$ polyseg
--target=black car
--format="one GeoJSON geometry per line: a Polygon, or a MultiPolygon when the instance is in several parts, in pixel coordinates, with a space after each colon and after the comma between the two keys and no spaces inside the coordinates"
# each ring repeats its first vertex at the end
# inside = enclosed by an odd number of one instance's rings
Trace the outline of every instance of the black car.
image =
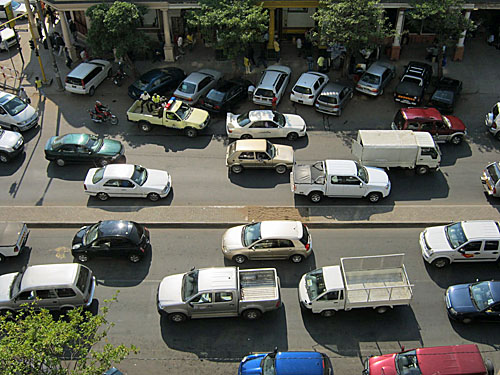
{"type": "Polygon", "coordinates": [[[132,99],[137,100],[144,91],[148,92],[151,96],[156,93],[162,95],[167,93],[176,89],[179,84],[183,81],[186,76],[183,70],[173,67],[169,67],[161,69],[153,69],[140,76],[141,77],[128,87],[128,94],[132,99]]]}
{"type": "Polygon", "coordinates": [[[209,91],[206,96],[199,100],[201,107],[209,111],[219,113],[224,113],[231,110],[232,107],[248,97],[248,87],[253,84],[249,81],[244,79],[234,79],[232,80],[222,81],[214,88],[209,91]]]}
{"type": "Polygon", "coordinates": [[[458,80],[447,77],[442,77],[439,81],[437,85],[436,89],[432,95],[428,105],[429,106],[437,108],[440,112],[447,113],[452,113],[457,99],[461,92],[462,88],[462,82],[458,80]]]}
{"type": "Polygon", "coordinates": [[[51,137],[47,142],[44,150],[46,159],[50,161],[55,161],[58,166],[63,166],[67,163],[95,163],[93,164],[104,166],[121,158],[124,154],[124,147],[119,141],[99,138],[95,135],[71,133],[64,135],[51,137]]]}
{"type": "Polygon", "coordinates": [[[107,221],[101,221],[93,225],[81,227],[73,239],[72,246],[72,254],[79,262],[87,262],[90,258],[97,257],[127,257],[131,262],[136,263],[140,261],[144,256],[150,243],[150,235],[147,228],[135,222],[119,220],[111,220],[107,221]]]}
{"type": "Polygon", "coordinates": [[[500,321],[500,281],[484,281],[467,284],[463,284],[451,286],[447,289],[445,296],[445,301],[449,317],[463,323],[469,323],[475,320],[500,321]]]}
{"type": "Polygon", "coordinates": [[[426,63],[411,61],[406,67],[404,72],[394,92],[394,101],[416,106],[420,104],[424,98],[425,90],[429,84],[432,76],[432,66],[426,63]]]}

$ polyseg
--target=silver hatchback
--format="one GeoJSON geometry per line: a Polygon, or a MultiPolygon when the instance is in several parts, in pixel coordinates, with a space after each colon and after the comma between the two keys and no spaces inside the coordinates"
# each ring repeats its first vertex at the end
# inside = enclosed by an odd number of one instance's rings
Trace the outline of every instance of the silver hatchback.
{"type": "Polygon", "coordinates": [[[323,89],[318,97],[316,101],[315,106],[316,111],[327,114],[335,115],[340,116],[347,103],[353,96],[353,89],[350,87],[342,84],[330,82],[323,89]]]}
{"type": "Polygon", "coordinates": [[[373,96],[378,96],[383,94],[384,89],[395,76],[396,69],[394,65],[389,63],[381,62],[374,62],[363,74],[358,82],[356,86],[356,90],[365,94],[373,96]]]}

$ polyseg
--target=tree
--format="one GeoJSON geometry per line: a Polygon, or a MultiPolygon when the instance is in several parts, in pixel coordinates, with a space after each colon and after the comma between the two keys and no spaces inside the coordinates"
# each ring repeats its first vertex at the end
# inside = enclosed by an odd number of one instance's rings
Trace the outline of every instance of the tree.
{"type": "Polygon", "coordinates": [[[48,375],[101,375],[115,363],[125,358],[131,351],[135,353],[139,350],[135,346],[127,347],[123,345],[114,346],[106,342],[100,345],[100,350],[91,348],[106,338],[109,331],[113,324],[106,319],[110,302],[115,301],[116,296],[110,301],[106,301],[106,305],[101,308],[100,314],[95,315],[80,308],[70,311],[65,315],[56,320],[46,309],[36,313],[32,305],[15,316],[1,315],[0,322],[0,374],[33,375],[31,374],[48,375]]]}
{"type": "Polygon", "coordinates": [[[471,31],[474,26],[472,21],[466,18],[463,12],[464,0],[411,0],[410,4],[413,8],[409,10],[408,15],[410,22],[425,22],[427,29],[436,34],[435,43],[438,49],[438,54],[437,58],[438,66],[438,78],[442,77],[443,47],[452,48],[455,46],[464,31],[471,31]]]}
{"type": "Polygon", "coordinates": [[[147,9],[143,7],[139,7],[132,3],[121,1],[116,1],[111,5],[103,3],[94,5],[87,9],[86,14],[91,19],[91,25],[88,31],[87,42],[94,54],[103,55],[110,53],[114,50],[117,58],[123,58],[135,70],[128,53],[144,53],[148,48],[149,39],[146,34],[138,29],[141,25],[142,19],[147,9]]]}
{"type": "Polygon", "coordinates": [[[383,16],[383,9],[379,4],[378,0],[320,0],[320,6],[316,12],[312,17],[318,24],[318,33],[321,42],[328,45],[335,44],[342,44],[346,49],[346,55],[343,68],[342,75],[346,77],[348,70],[349,62],[352,56],[358,51],[365,48],[370,49],[377,47],[384,38],[390,35],[389,29],[386,25],[386,20],[383,16]]]}
{"type": "Polygon", "coordinates": [[[233,60],[235,64],[237,58],[244,53],[249,44],[262,40],[262,36],[267,30],[268,12],[263,8],[261,4],[257,4],[255,0],[198,0],[202,8],[188,12],[187,17],[188,25],[193,28],[199,28],[205,38],[214,45],[216,49],[221,49],[227,58],[233,60]]]}

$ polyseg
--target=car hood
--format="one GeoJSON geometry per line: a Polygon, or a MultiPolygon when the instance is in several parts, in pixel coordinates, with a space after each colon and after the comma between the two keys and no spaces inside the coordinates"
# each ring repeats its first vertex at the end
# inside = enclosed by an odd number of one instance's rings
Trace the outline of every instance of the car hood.
{"type": "Polygon", "coordinates": [[[302,129],[305,125],[306,124],[302,117],[298,116],[299,115],[288,114],[284,114],[285,120],[286,118],[286,123],[285,127],[290,127],[300,129],[302,129]]]}
{"type": "Polygon", "coordinates": [[[114,155],[120,154],[120,153],[122,149],[122,145],[119,141],[107,139],[103,139],[103,143],[101,148],[100,149],[97,153],[99,155],[113,156],[114,155]]]}
{"type": "Polygon", "coordinates": [[[17,273],[13,273],[5,274],[0,276],[0,304],[2,304],[10,301],[10,289],[13,281],[17,275],[19,273],[15,272],[17,273]]]}
{"type": "Polygon", "coordinates": [[[163,306],[177,304],[182,303],[182,298],[181,294],[182,290],[182,283],[184,274],[178,274],[164,277],[159,285],[158,294],[158,302],[163,306]]]}
{"type": "Polygon", "coordinates": [[[397,375],[395,367],[395,354],[376,356],[369,358],[369,365],[370,375],[397,375]]]}
{"type": "Polygon", "coordinates": [[[240,249],[244,247],[242,243],[242,231],[245,225],[241,225],[229,229],[224,233],[222,241],[222,247],[230,251],[233,250],[240,249]]]}
{"type": "Polygon", "coordinates": [[[456,131],[465,132],[466,128],[465,124],[457,117],[453,116],[444,116],[450,121],[451,125],[451,129],[456,131]]]}
{"type": "Polygon", "coordinates": [[[83,226],[85,227],[81,227],[75,235],[72,242],[72,245],[79,245],[83,244],[83,238],[86,233],[86,232],[89,227],[90,226],[83,226]]]}
{"type": "Polygon", "coordinates": [[[459,284],[461,285],[456,285],[449,287],[447,292],[451,307],[460,313],[465,313],[478,311],[473,304],[470,296],[469,289],[470,284],[459,284]]]}
{"type": "Polygon", "coordinates": [[[36,111],[31,105],[27,105],[26,108],[15,116],[13,116],[13,120],[14,118],[16,122],[23,122],[32,119],[37,116],[37,112],[36,111]]]}
{"type": "Polygon", "coordinates": [[[285,145],[274,145],[276,150],[276,156],[274,157],[274,161],[277,162],[282,162],[288,164],[293,164],[294,160],[294,152],[293,147],[285,145]]]}
{"type": "Polygon", "coordinates": [[[433,250],[451,250],[451,247],[446,237],[445,232],[445,226],[438,226],[436,227],[431,227],[426,229],[425,234],[425,239],[429,247],[433,250]]]}
{"type": "Polygon", "coordinates": [[[241,362],[239,368],[238,375],[261,375],[262,373],[261,363],[266,354],[253,354],[245,357],[241,362]]]}
{"type": "Polygon", "coordinates": [[[197,108],[192,108],[192,110],[190,114],[186,120],[187,122],[195,124],[200,124],[202,123],[208,118],[209,114],[207,111],[197,108]]]}
{"type": "Polygon", "coordinates": [[[371,185],[377,185],[384,186],[389,182],[389,178],[387,174],[384,170],[378,168],[370,167],[364,167],[367,169],[368,173],[368,183],[371,185]]]}
{"type": "Polygon", "coordinates": [[[148,169],[148,175],[147,179],[142,186],[145,188],[152,188],[161,190],[166,187],[168,183],[170,178],[168,172],[159,170],[152,169],[148,169]]]}
{"type": "Polygon", "coordinates": [[[11,148],[15,146],[18,141],[22,138],[22,135],[16,132],[10,131],[4,131],[1,137],[0,138],[0,145],[4,147],[9,147],[11,148]]]}
{"type": "Polygon", "coordinates": [[[237,119],[239,115],[228,112],[226,116],[226,126],[230,128],[236,128],[240,127],[237,122],[237,119]]]}

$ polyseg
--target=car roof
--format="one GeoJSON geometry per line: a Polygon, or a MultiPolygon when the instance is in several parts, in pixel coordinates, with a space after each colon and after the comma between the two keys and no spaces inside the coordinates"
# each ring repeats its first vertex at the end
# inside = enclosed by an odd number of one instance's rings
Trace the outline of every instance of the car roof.
{"type": "Polygon", "coordinates": [[[274,239],[278,238],[289,239],[298,239],[302,237],[302,233],[303,229],[301,221],[281,220],[274,220],[272,221],[262,221],[260,226],[261,236],[262,239],[274,239]]]}
{"type": "Polygon", "coordinates": [[[276,353],[275,370],[276,375],[292,375],[297,374],[318,375],[322,375],[324,370],[323,357],[320,352],[305,351],[303,352],[280,352],[276,353]]]}
{"type": "Polygon", "coordinates": [[[244,139],[242,140],[237,140],[236,142],[235,151],[246,151],[265,152],[267,149],[267,141],[264,139],[244,139]]]}
{"type": "Polygon", "coordinates": [[[432,68],[432,66],[426,63],[422,62],[414,61],[410,61],[407,66],[407,68],[410,68],[415,67],[423,69],[427,69],[431,70],[432,68]]]}
{"type": "Polygon", "coordinates": [[[338,83],[330,82],[321,90],[321,95],[334,96],[338,95],[344,88],[349,86],[347,86],[338,83]]]}
{"type": "Polygon", "coordinates": [[[228,91],[234,87],[242,84],[243,83],[232,80],[223,80],[218,83],[216,87],[211,90],[213,90],[219,92],[224,93],[228,91]]]}
{"type": "Polygon", "coordinates": [[[198,278],[198,292],[207,291],[225,289],[235,289],[237,284],[237,267],[214,267],[212,268],[199,269],[198,278]]]}
{"type": "Polygon", "coordinates": [[[422,374],[431,374],[454,375],[459,374],[464,375],[468,374],[473,375],[482,374],[486,373],[483,359],[477,345],[473,344],[455,345],[435,347],[417,348],[416,351],[419,367],[422,374]]]}
{"type": "Polygon", "coordinates": [[[290,74],[291,74],[291,70],[288,66],[280,65],[272,65],[265,69],[266,73],[268,71],[277,71],[281,73],[290,74]]]}
{"type": "Polygon", "coordinates": [[[78,271],[81,265],[76,263],[69,263],[67,264],[59,264],[37,265],[27,267],[23,275],[20,287],[20,291],[37,287],[63,285],[73,284],[78,271]]]}
{"type": "Polygon", "coordinates": [[[462,227],[466,236],[469,240],[489,238],[500,238],[500,232],[499,223],[495,221],[491,220],[475,220],[471,221],[462,221],[462,227]]]}
{"type": "Polygon", "coordinates": [[[356,163],[352,160],[326,160],[326,167],[329,174],[347,176],[357,176],[357,168],[356,163]]]}
{"type": "Polygon", "coordinates": [[[69,133],[71,134],[67,134],[60,137],[60,140],[57,140],[62,144],[68,144],[83,145],[87,143],[90,137],[90,135],[89,134],[77,133],[69,133]]]}
{"type": "Polygon", "coordinates": [[[109,65],[109,61],[99,59],[95,59],[88,62],[85,62],[81,63],[70,72],[69,72],[67,76],[73,77],[78,79],[78,78],[82,79],[97,66],[104,66],[109,65]]]}
{"type": "Polygon", "coordinates": [[[135,223],[130,221],[122,220],[107,220],[99,222],[99,234],[104,237],[112,237],[116,236],[129,237],[137,237],[137,232],[135,223]]]}
{"type": "Polygon", "coordinates": [[[310,87],[313,86],[316,81],[321,77],[328,79],[328,76],[322,73],[315,72],[309,71],[311,72],[306,72],[301,75],[297,81],[295,85],[298,86],[310,87]]]}
{"type": "Polygon", "coordinates": [[[442,117],[440,113],[436,108],[428,107],[416,107],[412,108],[401,108],[402,113],[407,120],[420,119],[430,119],[438,121],[442,121],[442,117]]]}
{"type": "Polygon", "coordinates": [[[106,178],[121,178],[126,177],[128,178],[132,176],[135,169],[135,165],[131,164],[109,164],[104,167],[105,169],[103,177],[106,178]]]}
{"type": "Polygon", "coordinates": [[[253,122],[257,121],[268,120],[273,120],[274,116],[274,114],[272,110],[253,110],[248,113],[248,115],[249,119],[253,122]]]}
{"type": "Polygon", "coordinates": [[[163,75],[163,74],[162,70],[158,69],[153,69],[145,73],[140,76],[140,79],[143,80],[147,81],[152,80],[163,75]]]}
{"type": "Polygon", "coordinates": [[[366,73],[370,73],[376,75],[382,75],[386,70],[391,69],[391,64],[380,62],[375,62],[367,69],[366,73]]]}

